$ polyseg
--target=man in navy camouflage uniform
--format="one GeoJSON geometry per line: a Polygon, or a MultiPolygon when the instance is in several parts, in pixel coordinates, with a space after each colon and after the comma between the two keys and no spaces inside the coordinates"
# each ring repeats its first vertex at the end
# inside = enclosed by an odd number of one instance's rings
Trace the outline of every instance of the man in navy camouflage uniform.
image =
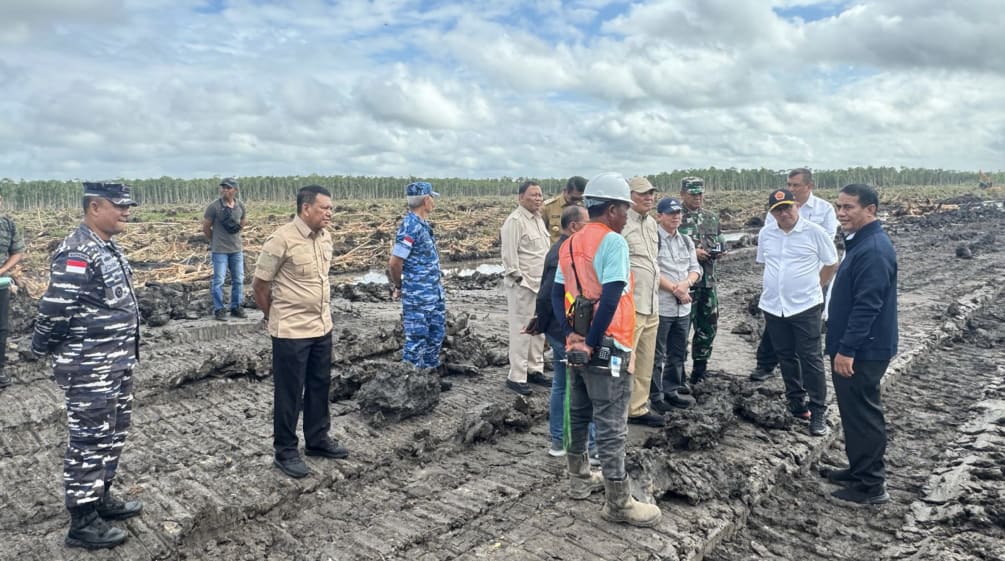
{"type": "MultiPolygon", "coordinates": [[[[25,246],[21,233],[11,218],[4,216],[0,218],[0,272],[0,390],[12,384],[10,377],[4,371],[6,360],[7,339],[9,327],[9,304],[12,293],[15,289],[9,276],[9,272],[18,264],[24,255],[25,246]]],[[[0,205],[2,205],[2,197],[0,197],[0,205]]]]}
{"type": "Polygon", "coordinates": [[[132,272],[121,249],[111,238],[123,232],[132,206],[138,204],[131,198],[129,186],[118,183],[84,183],[84,222],[65,238],[52,257],[50,283],[40,303],[30,350],[38,357],[51,352],[54,379],[65,394],[69,438],[64,460],[64,499],[71,516],[71,525],[65,543],[71,547],[100,548],[113,547],[125,541],[126,531],[108,525],[106,521],[123,519],[140,514],[143,505],[138,501],[121,501],[110,492],[130,424],[132,401],[132,371],[138,359],[139,333],[139,312],[132,284],[132,272]]]}
{"type": "Polygon", "coordinates": [[[702,268],[702,275],[692,288],[692,309],[691,322],[694,327],[691,349],[693,365],[690,383],[695,384],[704,379],[717,330],[718,314],[715,269],[715,260],[725,252],[725,241],[722,235],[718,216],[712,212],[702,208],[704,180],[697,177],[684,177],[681,182],[681,197],[683,204],[683,220],[677,231],[693,239],[698,260],[702,268]]]}
{"type": "Polygon", "coordinates": [[[394,287],[394,297],[401,297],[405,338],[402,360],[421,368],[436,368],[440,366],[440,352],[445,333],[445,298],[441,277],[438,254],[432,229],[427,220],[435,205],[434,198],[439,196],[428,182],[414,182],[405,187],[409,212],[404,218],[397,232],[389,263],[390,279],[394,287]]]}

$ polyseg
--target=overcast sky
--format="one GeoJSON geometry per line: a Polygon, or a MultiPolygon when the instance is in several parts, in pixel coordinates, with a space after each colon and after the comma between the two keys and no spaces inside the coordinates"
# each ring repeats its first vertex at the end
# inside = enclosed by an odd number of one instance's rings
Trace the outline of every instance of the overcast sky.
{"type": "Polygon", "coordinates": [[[695,167],[835,168],[872,165],[1005,170],[1005,0],[881,0],[860,2],[776,0],[558,1],[468,0],[464,2],[385,0],[0,0],[0,177],[33,179],[186,177],[323,174],[489,177],[562,177],[614,170],[629,175],[695,167]]]}

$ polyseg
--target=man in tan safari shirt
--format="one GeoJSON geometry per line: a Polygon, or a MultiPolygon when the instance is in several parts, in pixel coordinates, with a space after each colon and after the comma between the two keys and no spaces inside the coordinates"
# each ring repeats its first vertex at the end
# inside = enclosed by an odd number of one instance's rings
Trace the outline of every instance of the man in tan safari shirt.
{"type": "Polygon", "coordinates": [[[545,257],[550,247],[550,238],[540,213],[543,197],[540,185],[533,181],[525,181],[519,187],[518,206],[504,221],[501,231],[501,249],[504,272],[503,283],[507,300],[509,332],[509,357],[510,369],[506,385],[510,389],[522,395],[530,395],[532,391],[528,382],[550,387],[552,380],[544,375],[544,334],[531,335],[523,331],[534,316],[536,307],[536,296],[540,286],[545,257]]]}
{"type": "Polygon", "coordinates": [[[318,185],[302,187],[297,194],[297,214],[292,221],[276,230],[262,246],[252,284],[257,305],[262,311],[272,339],[272,367],[274,383],[274,465],[290,477],[301,478],[311,473],[299,454],[295,431],[299,414],[299,400],[303,397],[305,452],[309,457],[346,458],[349,452],[330,437],[329,391],[332,350],[329,271],[334,247],[327,229],[332,215],[331,193],[318,185]]]}

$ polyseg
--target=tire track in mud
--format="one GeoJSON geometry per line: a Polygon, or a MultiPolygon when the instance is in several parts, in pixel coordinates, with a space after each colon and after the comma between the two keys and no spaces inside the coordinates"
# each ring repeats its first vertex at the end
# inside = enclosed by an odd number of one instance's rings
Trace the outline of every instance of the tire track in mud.
{"type": "MultiPolygon", "coordinates": [[[[211,347],[267,348],[267,337],[250,327],[209,324],[202,327],[179,324],[173,341],[154,330],[138,382],[134,429],[124,456],[119,485],[144,499],[148,511],[125,524],[131,536],[123,547],[86,556],[61,548],[66,521],[58,485],[64,433],[59,391],[34,391],[54,386],[39,373],[15,393],[18,415],[0,411],[0,476],[6,479],[0,494],[0,558],[20,560],[67,558],[122,559],[538,559],[697,559],[745,523],[750,507],[820,454],[823,443],[796,430],[770,430],[739,418],[729,422],[712,449],[665,452],[650,442],[655,431],[630,429],[629,466],[641,477],[660,462],[688,478],[646,480],[657,493],[666,518],[657,529],[641,530],[607,524],[599,519],[600,494],[583,503],[565,499],[564,462],[546,456],[545,395],[524,402],[503,389],[504,368],[484,368],[479,376],[458,379],[432,414],[376,429],[362,420],[353,401],[333,403],[333,430],[353,451],[350,461],[307,460],[316,474],[300,482],[287,479],[271,467],[271,384],[247,377],[199,376],[211,347]],[[488,443],[460,444],[465,429],[480,421],[488,424],[488,443]],[[693,505],[676,485],[698,485],[712,493],[693,505]]],[[[901,265],[904,277],[926,280],[903,288],[908,297],[902,314],[905,348],[930,346],[974,310],[970,303],[952,304],[950,296],[976,290],[1001,272],[991,257],[962,262],[930,253],[932,238],[911,233],[911,239],[894,239],[908,260],[901,265]],[[923,276],[935,265],[950,269],[968,281],[946,274],[923,276]]],[[[745,377],[754,351],[749,342],[727,332],[743,312],[740,298],[758,278],[741,253],[723,264],[723,325],[712,366],[726,372],[712,387],[735,389],[734,379],[745,377]]],[[[390,342],[364,340],[399,315],[394,306],[338,304],[348,333],[336,334],[348,347],[336,370],[364,355],[353,348],[388,349],[390,342]]],[[[482,337],[505,333],[505,307],[497,290],[451,292],[451,301],[473,313],[474,328],[482,337]]]]}

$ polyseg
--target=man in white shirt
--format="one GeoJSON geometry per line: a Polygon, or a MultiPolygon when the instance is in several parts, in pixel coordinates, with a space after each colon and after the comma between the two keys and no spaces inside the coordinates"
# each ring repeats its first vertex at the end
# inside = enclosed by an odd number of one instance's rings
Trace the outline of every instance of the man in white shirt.
{"type": "MultiPolygon", "coordinates": [[[[832,237],[836,235],[839,227],[834,206],[830,203],[812,194],[814,183],[811,170],[805,168],[797,168],[789,171],[786,189],[792,192],[799,210],[799,216],[822,227],[832,237]]],[[[758,382],[769,379],[774,375],[778,360],[770,338],[765,331],[762,337],[756,353],[756,367],[750,376],[750,380],[758,382]]],[[[765,225],[777,223],[769,211],[765,218],[765,225]]]]}
{"type": "Polygon", "coordinates": [[[824,299],[824,288],[830,281],[836,269],[838,258],[831,234],[816,224],[801,217],[792,191],[781,189],[769,194],[768,210],[776,222],[764,226],[759,235],[756,261],[765,265],[762,292],[759,306],[765,316],[766,328],[779,359],[790,411],[797,418],[810,420],[810,435],[823,436],[829,432],[826,422],[826,384],[821,345],[821,316],[824,299]]]}
{"type": "Polygon", "coordinates": [[[544,356],[544,334],[532,335],[523,331],[535,314],[536,296],[540,286],[545,257],[550,247],[550,236],[540,213],[543,200],[542,188],[535,181],[525,181],[520,185],[518,193],[518,206],[505,221],[501,230],[501,249],[504,272],[503,283],[507,299],[509,331],[509,355],[510,369],[506,385],[511,390],[522,395],[528,395],[532,393],[529,383],[550,387],[552,380],[543,374],[544,356]]]}

